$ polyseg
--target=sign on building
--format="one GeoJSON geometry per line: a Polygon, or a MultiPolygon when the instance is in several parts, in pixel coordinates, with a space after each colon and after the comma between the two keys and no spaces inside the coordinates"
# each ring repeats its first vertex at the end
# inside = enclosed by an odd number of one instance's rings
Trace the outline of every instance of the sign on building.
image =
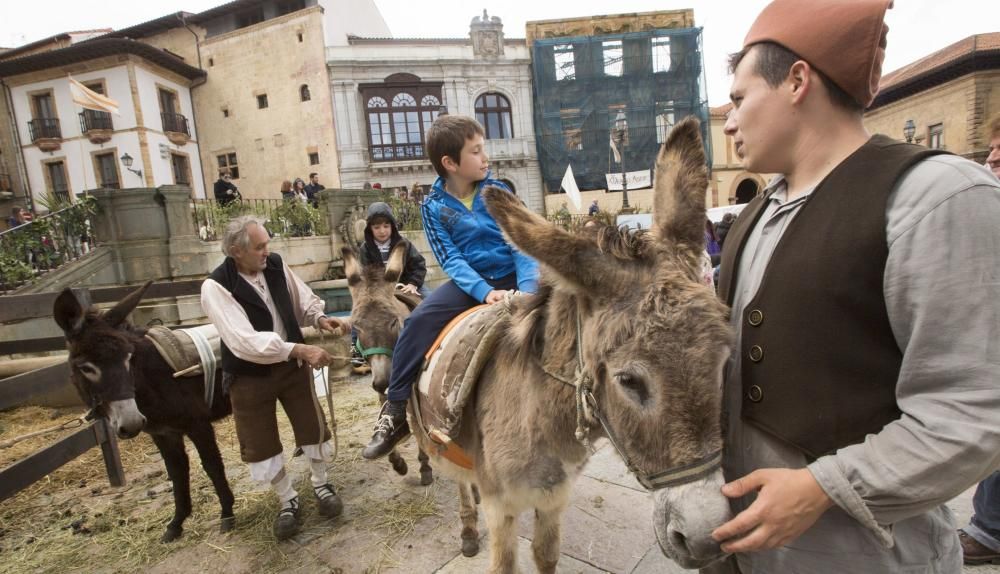
{"type": "MultiPolygon", "coordinates": [[[[648,169],[646,170],[627,172],[627,181],[629,189],[638,189],[651,187],[651,173],[648,169]]],[[[605,175],[607,184],[607,191],[623,190],[621,172],[617,173],[609,173],[605,175]]]]}

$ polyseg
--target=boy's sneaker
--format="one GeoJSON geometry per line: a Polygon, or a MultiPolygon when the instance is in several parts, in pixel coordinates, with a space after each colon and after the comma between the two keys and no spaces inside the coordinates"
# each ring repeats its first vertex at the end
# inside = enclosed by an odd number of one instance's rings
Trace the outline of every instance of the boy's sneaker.
{"type": "Polygon", "coordinates": [[[392,401],[385,401],[378,420],[374,428],[374,433],[370,442],[363,450],[362,455],[365,459],[372,460],[383,457],[388,454],[404,439],[409,436],[410,432],[405,411],[405,401],[402,401],[402,409],[397,405],[392,405],[392,401]]]}

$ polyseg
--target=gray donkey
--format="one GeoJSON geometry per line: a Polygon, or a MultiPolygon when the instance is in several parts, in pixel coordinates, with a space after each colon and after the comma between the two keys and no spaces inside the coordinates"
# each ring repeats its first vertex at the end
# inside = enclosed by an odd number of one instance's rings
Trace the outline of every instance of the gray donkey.
{"type": "Polygon", "coordinates": [[[722,493],[720,412],[722,374],[732,337],[727,321],[728,311],[709,287],[699,283],[708,178],[698,121],[691,118],[678,124],[657,157],[653,225],[649,232],[634,234],[606,227],[588,235],[570,235],[525,208],[515,196],[497,188],[483,191],[489,210],[514,246],[541,262],[542,278],[537,295],[513,298],[504,336],[484,368],[455,440],[473,461],[473,471],[450,463],[414,421],[411,401],[411,426],[422,449],[431,455],[437,468],[459,481],[463,547],[475,537],[477,513],[471,487],[478,486],[490,535],[490,572],[516,572],[517,518],[522,511],[534,510],[533,558],[540,573],[554,573],[560,553],[560,523],[573,483],[591,454],[585,443],[608,437],[635,476],[652,494],[655,504],[653,527],[663,553],[686,568],[699,568],[721,557],[722,551],[709,534],[730,517],[729,505],[722,493]]]}

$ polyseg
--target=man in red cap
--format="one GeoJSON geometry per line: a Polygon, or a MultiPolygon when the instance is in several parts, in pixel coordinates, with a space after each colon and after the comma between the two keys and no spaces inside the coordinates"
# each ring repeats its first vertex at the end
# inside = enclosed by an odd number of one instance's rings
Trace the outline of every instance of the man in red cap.
{"type": "Polygon", "coordinates": [[[892,0],[776,0],[766,7],[750,29],[741,51],[731,57],[733,109],[725,126],[749,172],[781,174],[744,210],[727,235],[721,266],[719,293],[730,306],[737,337],[727,373],[724,404],[727,431],[724,467],[735,517],[713,533],[725,551],[736,555],[714,570],[770,573],[801,572],[959,572],[962,564],[961,547],[946,502],[1000,466],[1000,308],[1000,261],[995,254],[1000,242],[1000,186],[982,167],[959,157],[867,133],[862,120],[877,91],[888,30],[882,20],[892,0]]]}

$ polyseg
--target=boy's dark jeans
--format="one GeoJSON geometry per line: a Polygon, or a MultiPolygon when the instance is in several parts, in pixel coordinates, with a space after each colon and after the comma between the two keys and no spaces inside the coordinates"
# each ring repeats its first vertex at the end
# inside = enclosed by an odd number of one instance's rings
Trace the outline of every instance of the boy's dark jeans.
{"type": "MultiPolygon", "coordinates": [[[[412,385],[417,378],[426,352],[444,326],[453,318],[462,312],[481,303],[463,291],[450,280],[433,290],[429,297],[420,304],[406,320],[393,352],[392,369],[387,394],[389,401],[405,401],[409,399],[412,385]]],[[[494,289],[505,290],[517,289],[516,273],[494,281],[488,281],[494,289]]]]}

